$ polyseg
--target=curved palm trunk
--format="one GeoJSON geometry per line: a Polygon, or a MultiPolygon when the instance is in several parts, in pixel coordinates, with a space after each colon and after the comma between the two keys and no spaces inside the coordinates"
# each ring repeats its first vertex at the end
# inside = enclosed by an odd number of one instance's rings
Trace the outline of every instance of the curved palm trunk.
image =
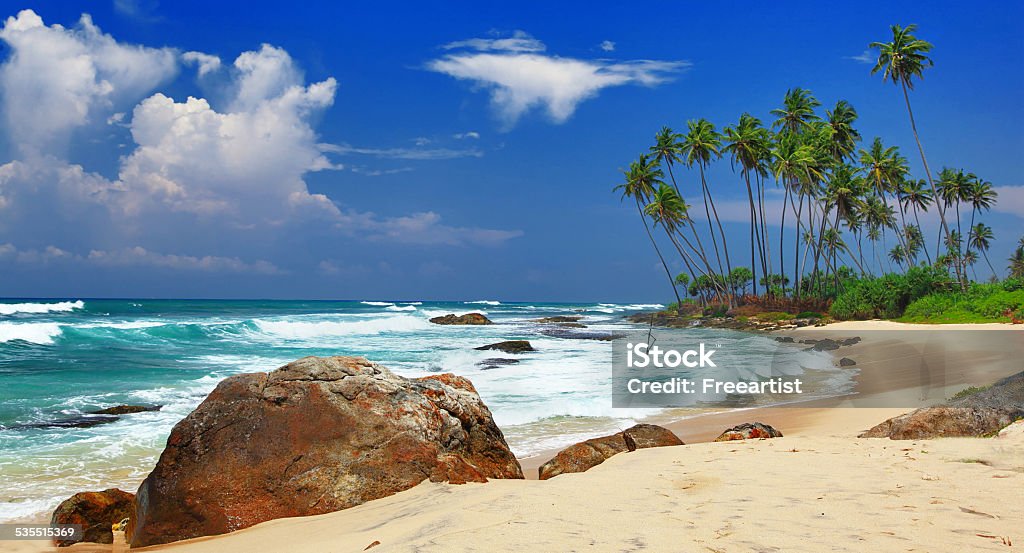
{"type": "Polygon", "coordinates": [[[639,198],[635,198],[635,202],[646,232],[662,264],[667,275],[673,290],[673,292],[677,300],[677,309],[681,309],[682,304],[674,279],[660,250],[652,234],[640,204],[639,198]]]}
{"type": "MultiPolygon", "coordinates": [[[[937,192],[919,136],[909,97],[907,86],[905,81],[901,80],[901,85],[912,129],[925,171],[928,182],[934,197],[938,198],[937,192]]],[[[940,201],[935,201],[940,218],[941,225],[948,242],[951,241],[950,232],[945,216],[944,209],[940,201]]],[[[956,269],[958,281],[962,290],[967,290],[958,265],[956,269]]]]}
{"type": "Polygon", "coordinates": [[[988,266],[989,266],[993,276],[993,278],[998,278],[998,277],[987,255],[987,249],[983,249],[981,250],[988,266]]]}
{"type": "Polygon", "coordinates": [[[785,232],[784,228],[787,209],[787,203],[791,201],[790,198],[791,194],[788,185],[784,183],[784,196],[782,213],[780,225],[780,242],[779,247],[780,257],[781,285],[784,296],[785,294],[785,283],[786,279],[785,274],[785,267],[784,254],[785,250],[784,245],[784,240],[785,232]]]}
{"type": "MultiPolygon", "coordinates": [[[[928,265],[932,265],[932,261],[929,254],[927,246],[927,241],[923,239],[923,231],[921,231],[922,239],[921,246],[925,253],[928,265]]],[[[921,230],[921,227],[918,214],[918,209],[915,203],[913,206],[913,211],[917,228],[921,230]]]]}
{"type": "MultiPolygon", "coordinates": [[[[758,191],[761,234],[763,242],[762,243],[761,259],[762,265],[762,273],[766,276],[771,274],[772,270],[772,264],[770,242],[767,232],[767,225],[765,216],[764,199],[764,183],[760,174],[757,174],[755,182],[756,182],[758,191]]],[[[770,285],[766,283],[767,292],[770,294],[770,285]]]]}
{"type": "Polygon", "coordinates": [[[761,250],[761,239],[758,231],[757,212],[754,201],[752,189],[750,183],[749,172],[744,171],[745,182],[748,194],[748,199],[750,210],[750,230],[751,240],[750,249],[751,269],[753,273],[753,292],[754,296],[758,296],[757,279],[757,267],[755,261],[755,240],[757,249],[761,250]]]}
{"type": "MultiPolygon", "coordinates": [[[[704,196],[705,207],[706,213],[710,202],[710,208],[714,215],[715,223],[717,225],[722,242],[722,248],[724,252],[726,260],[725,267],[727,272],[722,273],[722,263],[717,244],[714,237],[714,230],[712,226],[711,213],[707,213],[709,227],[719,266],[719,270],[724,280],[731,271],[731,267],[726,240],[718,214],[711,194],[706,181],[703,163],[698,163],[704,196]]],[[[727,294],[727,298],[731,308],[733,305],[733,298],[727,294]]]]}

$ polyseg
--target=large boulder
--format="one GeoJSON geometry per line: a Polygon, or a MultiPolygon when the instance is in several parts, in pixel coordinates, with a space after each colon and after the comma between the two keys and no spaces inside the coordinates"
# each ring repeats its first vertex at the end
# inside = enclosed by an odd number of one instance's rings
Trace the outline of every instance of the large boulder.
{"type": "Polygon", "coordinates": [[[489,350],[496,350],[508,353],[516,353],[514,354],[536,351],[528,340],[510,340],[477,347],[473,349],[482,351],[489,350]]]}
{"type": "Polygon", "coordinates": [[[684,445],[682,441],[668,429],[656,425],[638,424],[622,432],[577,443],[559,452],[556,456],[539,467],[539,480],[545,480],[564,473],[574,473],[583,472],[602,463],[607,459],[619,453],[645,448],[684,445]]]}
{"type": "Polygon", "coordinates": [[[919,439],[940,437],[992,436],[1015,421],[1024,418],[1024,371],[996,382],[989,388],[952,400],[943,405],[923,408],[889,419],[862,433],[859,437],[888,437],[892,439],[919,439]]]}
{"type": "Polygon", "coordinates": [[[728,429],[713,441],[720,442],[751,439],[763,439],[783,437],[783,434],[769,425],[758,422],[752,423],[744,423],[728,429]]]}
{"type": "MultiPolygon", "coordinates": [[[[83,526],[83,533],[80,541],[107,544],[113,543],[112,525],[116,524],[132,515],[134,494],[113,488],[101,491],[78,493],[63,501],[52,514],[51,524],[78,524],[83,526]]],[[[60,547],[73,545],[76,541],[55,540],[54,544],[60,547]]]]}
{"type": "Polygon", "coordinates": [[[442,325],[488,325],[493,324],[486,316],[480,313],[470,313],[461,315],[449,314],[429,319],[431,323],[442,325]]]}
{"type": "Polygon", "coordinates": [[[226,533],[276,518],[319,514],[344,509],[411,488],[426,479],[455,483],[484,482],[489,478],[523,478],[522,470],[470,381],[448,373],[413,380],[397,376],[384,367],[358,357],[306,357],[271,372],[239,375],[224,379],[199,407],[174,427],[155,469],[140,486],[129,539],[133,548],[189,538],[226,533]]]}

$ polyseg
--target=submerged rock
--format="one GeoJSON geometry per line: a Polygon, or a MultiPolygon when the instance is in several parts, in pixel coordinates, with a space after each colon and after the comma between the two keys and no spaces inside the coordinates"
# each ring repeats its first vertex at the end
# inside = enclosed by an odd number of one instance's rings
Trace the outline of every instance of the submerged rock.
{"type": "Polygon", "coordinates": [[[610,341],[626,336],[623,334],[619,334],[603,332],[596,332],[578,331],[563,327],[563,325],[558,325],[562,328],[551,328],[542,330],[541,334],[550,337],[569,339],[579,339],[605,341],[610,341]]]}
{"type": "Polygon", "coordinates": [[[511,340],[487,345],[474,348],[476,350],[498,350],[507,353],[522,353],[536,351],[532,346],[530,342],[525,340],[511,340]]]}
{"type": "Polygon", "coordinates": [[[162,405],[149,406],[133,405],[118,405],[116,406],[88,412],[89,414],[98,415],[119,415],[132,414],[141,412],[158,411],[162,408],[162,405]]]}
{"type": "Polygon", "coordinates": [[[769,425],[758,422],[752,423],[744,423],[728,429],[713,441],[718,442],[751,439],[762,439],[783,437],[783,434],[769,425]]]}
{"type": "Polygon", "coordinates": [[[520,362],[518,359],[500,358],[488,358],[476,364],[481,367],[481,370],[489,370],[498,368],[505,366],[516,364],[520,362]]]}
{"type": "Polygon", "coordinates": [[[104,424],[114,423],[120,418],[116,416],[86,414],[77,416],[41,422],[20,424],[5,426],[0,425],[0,430],[13,430],[36,429],[59,428],[88,428],[104,424]]]}
{"type": "Polygon", "coordinates": [[[481,313],[470,313],[457,316],[453,314],[449,314],[442,316],[429,319],[431,323],[442,325],[489,325],[494,323],[481,313]]]}
{"type": "MultiPolygon", "coordinates": [[[[101,491],[78,493],[63,501],[52,514],[51,524],[79,524],[83,526],[82,542],[109,544],[113,543],[112,525],[116,524],[133,514],[133,506],[134,494],[115,488],[101,491]]],[[[54,544],[61,548],[78,542],[64,540],[55,540],[54,544]]]]}
{"type": "Polygon", "coordinates": [[[619,453],[645,448],[684,445],[682,441],[668,429],[659,426],[647,424],[638,424],[622,432],[577,443],[561,451],[538,469],[540,480],[545,480],[561,474],[583,472],[602,463],[607,459],[619,453]]]}
{"type": "Polygon", "coordinates": [[[226,378],[195,410],[174,427],[155,469],[140,485],[130,541],[133,548],[229,532],[276,518],[319,514],[344,509],[411,488],[426,479],[455,483],[484,482],[489,478],[523,478],[522,471],[490,413],[467,379],[446,373],[412,380],[393,374],[385,367],[358,357],[306,357],[269,373],[244,374],[226,378]]]}
{"type": "Polygon", "coordinates": [[[578,315],[572,316],[556,316],[540,318],[534,320],[534,322],[541,323],[577,323],[584,318],[578,315]]]}
{"type": "Polygon", "coordinates": [[[918,439],[940,437],[992,436],[1015,421],[1024,418],[1024,371],[1000,380],[987,389],[946,403],[939,406],[922,408],[887,420],[861,434],[860,437],[888,437],[892,439],[918,439]]]}

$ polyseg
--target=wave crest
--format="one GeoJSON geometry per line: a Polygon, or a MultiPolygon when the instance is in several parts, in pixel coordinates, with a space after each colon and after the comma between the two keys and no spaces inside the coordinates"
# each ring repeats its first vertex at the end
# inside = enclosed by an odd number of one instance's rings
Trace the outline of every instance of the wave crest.
{"type": "Polygon", "coordinates": [[[78,309],[83,309],[85,305],[81,299],[74,301],[66,301],[51,303],[18,303],[14,304],[6,303],[0,303],[0,315],[10,315],[19,313],[38,314],[42,314],[54,312],[69,312],[78,309]]]}

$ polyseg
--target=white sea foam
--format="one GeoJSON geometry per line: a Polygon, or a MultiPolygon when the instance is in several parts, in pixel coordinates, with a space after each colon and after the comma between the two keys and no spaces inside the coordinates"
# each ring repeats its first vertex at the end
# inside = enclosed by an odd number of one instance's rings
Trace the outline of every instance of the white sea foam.
{"type": "Polygon", "coordinates": [[[493,306],[501,305],[501,302],[496,300],[478,300],[474,301],[466,301],[462,303],[469,304],[481,304],[493,306]]]}
{"type": "Polygon", "coordinates": [[[0,343],[17,340],[21,340],[33,343],[45,345],[53,344],[55,338],[63,332],[57,323],[20,323],[0,322],[0,343]]]}
{"type": "Polygon", "coordinates": [[[389,332],[413,332],[430,328],[430,323],[422,318],[406,315],[400,315],[367,320],[353,321],[319,321],[313,322],[281,320],[258,320],[254,321],[261,332],[272,337],[293,340],[298,340],[345,335],[373,335],[389,332]]]}
{"type": "Polygon", "coordinates": [[[416,311],[416,307],[413,305],[405,305],[403,306],[391,305],[385,308],[388,311],[416,311]]]}
{"type": "Polygon", "coordinates": [[[51,303],[20,303],[14,304],[0,303],[0,315],[10,315],[18,313],[41,314],[55,312],[69,312],[78,309],[84,308],[84,302],[80,300],[75,301],[67,301],[51,303]]]}
{"type": "Polygon", "coordinates": [[[44,522],[43,513],[48,513],[67,496],[51,496],[53,497],[5,501],[0,501],[0,522],[6,522],[17,521],[22,522],[30,520],[37,522],[44,522]]]}
{"type": "Polygon", "coordinates": [[[95,328],[110,328],[124,330],[141,329],[158,327],[162,326],[166,326],[171,323],[159,321],[126,321],[124,322],[105,322],[95,323],[75,324],[74,328],[90,329],[95,328]]]}
{"type": "Polygon", "coordinates": [[[406,305],[410,305],[417,306],[422,305],[423,302],[418,301],[415,301],[411,302],[400,302],[406,305]]]}
{"type": "Polygon", "coordinates": [[[392,302],[370,301],[363,301],[359,303],[361,303],[365,305],[374,306],[391,306],[395,304],[392,302]]]}

